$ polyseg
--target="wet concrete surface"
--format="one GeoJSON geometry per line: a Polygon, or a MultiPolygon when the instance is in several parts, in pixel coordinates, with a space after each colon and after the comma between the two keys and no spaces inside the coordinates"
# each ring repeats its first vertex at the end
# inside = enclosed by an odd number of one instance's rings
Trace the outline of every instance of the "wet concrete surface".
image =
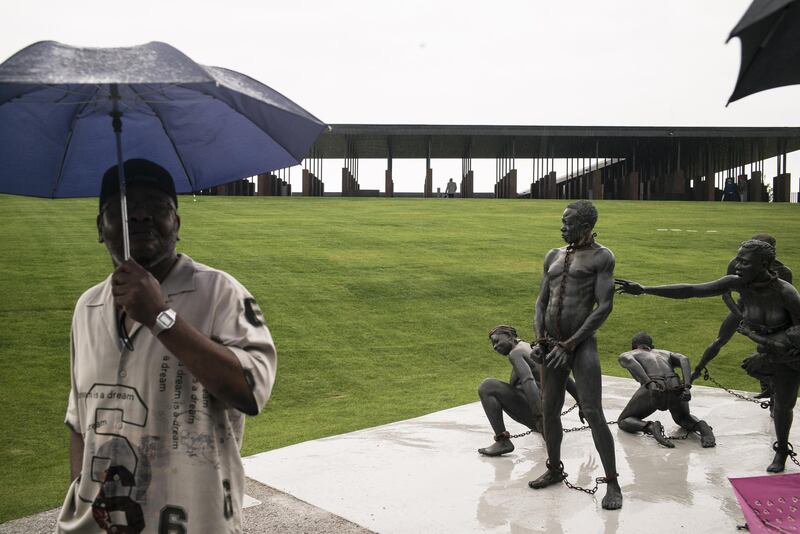
{"type": "MultiPolygon", "coordinates": [[[[690,531],[733,532],[744,520],[727,477],[760,476],[771,460],[774,431],[768,412],[755,404],[733,398],[722,390],[697,386],[693,388],[692,413],[713,426],[718,447],[704,449],[694,433],[668,450],[647,436],[629,434],[612,425],[624,502],[622,511],[603,511],[599,502],[606,491],[603,485],[594,497],[559,485],[531,491],[526,484],[544,471],[546,456],[541,435],[535,434],[513,440],[517,450],[500,458],[478,456],[476,449],[492,444],[492,432],[478,402],[408,420],[275,450],[244,458],[246,476],[368,529],[384,533],[448,532],[651,533],[690,531]]],[[[561,453],[571,483],[591,488],[595,478],[604,474],[588,430],[565,434],[561,453]]],[[[604,407],[608,421],[616,418],[638,385],[632,380],[604,376],[604,407]]],[[[650,419],[660,419],[668,435],[685,435],[666,412],[657,412],[650,419]]],[[[563,417],[564,428],[581,426],[576,410],[563,417]]],[[[509,419],[506,426],[512,434],[527,430],[509,419]]],[[[800,470],[789,462],[787,472],[800,470]]],[[[798,442],[796,430],[792,432],[793,441],[798,442]]]]}
{"type": "MultiPolygon", "coordinates": [[[[245,485],[244,507],[242,524],[243,534],[284,533],[325,534],[333,533],[342,534],[369,534],[368,530],[311,505],[296,498],[247,478],[245,485]]],[[[0,534],[50,534],[54,533],[59,508],[0,524],[0,534]]]]}

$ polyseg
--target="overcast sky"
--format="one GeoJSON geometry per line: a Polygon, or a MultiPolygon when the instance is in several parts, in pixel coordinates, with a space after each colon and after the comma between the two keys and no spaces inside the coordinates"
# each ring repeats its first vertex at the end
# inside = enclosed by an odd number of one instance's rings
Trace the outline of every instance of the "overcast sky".
{"type": "MultiPolygon", "coordinates": [[[[6,3],[0,43],[0,60],[38,40],[55,40],[78,46],[124,46],[158,40],[170,43],[199,63],[226,67],[250,75],[290,97],[326,123],[350,123],[701,126],[798,126],[800,85],[758,93],[725,107],[738,73],[740,48],[738,39],[724,43],[751,0],[675,0],[657,3],[638,0],[545,2],[537,1],[474,2],[461,0],[351,1],[293,1],[289,6],[267,1],[141,1],[134,3],[95,1],[70,2],[48,0],[6,3]]],[[[396,190],[422,190],[424,161],[395,162],[396,190]]],[[[360,165],[362,188],[383,188],[384,161],[360,165]]],[[[460,174],[460,160],[434,162],[434,188],[460,174]]],[[[494,180],[494,162],[474,162],[477,190],[489,190],[494,180]]],[[[330,161],[323,166],[326,191],[339,190],[341,162],[330,161]]],[[[788,166],[797,183],[799,158],[792,156],[788,166]]],[[[769,161],[765,170],[775,174],[769,161]]]]}

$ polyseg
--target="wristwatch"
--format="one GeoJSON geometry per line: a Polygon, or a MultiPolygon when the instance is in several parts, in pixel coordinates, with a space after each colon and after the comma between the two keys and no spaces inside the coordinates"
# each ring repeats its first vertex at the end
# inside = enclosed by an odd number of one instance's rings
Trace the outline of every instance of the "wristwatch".
{"type": "Polygon", "coordinates": [[[156,318],[155,323],[151,330],[154,336],[158,336],[165,331],[173,327],[176,321],[176,312],[171,309],[166,309],[158,314],[156,318]]]}

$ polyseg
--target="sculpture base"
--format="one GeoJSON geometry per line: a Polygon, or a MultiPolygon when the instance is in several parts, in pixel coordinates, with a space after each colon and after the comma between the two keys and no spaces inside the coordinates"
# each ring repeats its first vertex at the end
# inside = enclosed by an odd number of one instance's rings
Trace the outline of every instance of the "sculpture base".
{"type": "MultiPolygon", "coordinates": [[[[722,390],[697,386],[692,389],[692,413],[713,426],[718,447],[702,449],[697,434],[676,443],[675,449],[665,449],[648,436],[627,433],[612,425],[617,455],[617,469],[624,496],[623,510],[609,512],[600,508],[605,486],[593,497],[560,485],[535,491],[527,485],[545,470],[546,453],[541,435],[533,434],[514,440],[514,452],[497,458],[482,457],[476,450],[491,441],[493,434],[478,402],[387,425],[295,445],[244,458],[246,476],[380,533],[447,532],[597,532],[620,533],[702,531],[713,525],[714,531],[732,531],[745,520],[727,478],[762,475],[772,458],[773,427],[768,412],[757,405],[732,398],[722,390]]],[[[595,478],[605,475],[588,430],[565,434],[561,456],[571,483],[591,488],[595,478]]],[[[638,385],[633,380],[603,376],[604,406],[607,419],[614,421],[638,385]]],[[[650,419],[662,421],[667,435],[685,435],[666,412],[656,412],[650,419]]],[[[562,418],[565,428],[581,426],[575,410],[562,418]]],[[[507,418],[508,429],[513,435],[526,429],[507,418]]],[[[800,448],[800,430],[792,432],[792,441],[800,448]]],[[[787,463],[787,473],[800,471],[794,464],[787,463]]]]}

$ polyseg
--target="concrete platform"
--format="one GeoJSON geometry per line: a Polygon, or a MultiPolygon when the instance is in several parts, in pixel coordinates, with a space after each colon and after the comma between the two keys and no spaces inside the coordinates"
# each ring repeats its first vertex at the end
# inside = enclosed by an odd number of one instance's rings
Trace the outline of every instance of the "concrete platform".
{"type": "MultiPolygon", "coordinates": [[[[404,421],[286,447],[244,458],[246,476],[369,529],[380,533],[485,532],[675,533],[680,531],[733,532],[744,519],[726,477],[762,475],[772,456],[773,428],[768,412],[755,404],[735,399],[719,389],[693,387],[692,412],[713,426],[719,446],[711,449],[701,449],[697,435],[676,443],[675,449],[665,449],[648,436],[628,434],[613,426],[619,474],[625,500],[623,510],[611,512],[600,509],[604,487],[593,497],[560,485],[536,491],[527,488],[527,482],[542,473],[546,457],[542,437],[537,434],[514,440],[516,451],[501,458],[480,457],[475,450],[492,442],[492,433],[478,402],[404,421]]],[[[563,444],[563,460],[571,483],[591,487],[603,472],[588,430],[566,434],[563,444]]],[[[607,419],[614,421],[638,385],[631,379],[604,377],[604,406],[607,419]]],[[[683,434],[665,411],[653,415],[665,425],[668,435],[683,434]]],[[[565,427],[580,426],[576,411],[563,418],[565,427]]],[[[507,424],[513,434],[525,429],[512,421],[507,424]]],[[[797,428],[792,434],[793,442],[800,444],[797,428]]],[[[789,462],[787,472],[800,470],[789,462]]]]}

